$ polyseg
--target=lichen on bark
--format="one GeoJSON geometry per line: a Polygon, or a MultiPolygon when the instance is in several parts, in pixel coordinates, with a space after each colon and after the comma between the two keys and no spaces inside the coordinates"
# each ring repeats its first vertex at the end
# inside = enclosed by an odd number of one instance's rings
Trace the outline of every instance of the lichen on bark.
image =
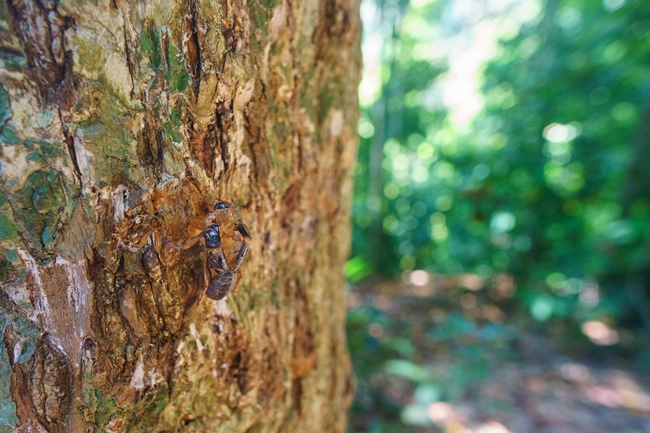
{"type": "Polygon", "coordinates": [[[0,430],[66,432],[207,432],[343,432],[353,389],[344,332],[343,265],[348,253],[351,171],[356,152],[357,86],[360,68],[358,1],[151,0],[147,1],[6,0],[0,3],[0,300],[0,430]],[[181,252],[166,247],[164,240],[186,241],[188,218],[205,215],[219,198],[238,204],[253,237],[238,290],[219,302],[201,296],[204,249],[199,245],[181,252]]]}

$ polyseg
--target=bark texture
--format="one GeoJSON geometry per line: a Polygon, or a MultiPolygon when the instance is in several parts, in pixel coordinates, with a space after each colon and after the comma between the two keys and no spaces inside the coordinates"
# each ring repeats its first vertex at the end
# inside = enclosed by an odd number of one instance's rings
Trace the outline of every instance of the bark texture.
{"type": "Polygon", "coordinates": [[[353,389],[344,331],[344,262],[348,254],[351,170],[356,153],[357,87],[360,69],[358,0],[281,1],[241,0],[149,0],[145,1],[1,0],[0,7],[0,273],[2,284],[0,295],[0,432],[343,432],[353,389]],[[180,243],[190,238],[187,221],[206,214],[219,198],[237,203],[253,237],[238,290],[220,302],[198,297],[203,284],[203,246],[179,252],[164,245],[163,238],[180,243]]]}

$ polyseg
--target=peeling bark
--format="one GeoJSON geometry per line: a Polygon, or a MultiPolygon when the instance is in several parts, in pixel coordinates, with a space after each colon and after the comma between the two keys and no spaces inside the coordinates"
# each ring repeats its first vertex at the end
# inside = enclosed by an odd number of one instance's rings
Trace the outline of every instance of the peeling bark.
{"type": "Polygon", "coordinates": [[[0,4],[0,328],[0,431],[31,432],[343,432],[353,389],[344,331],[343,265],[348,253],[351,171],[356,154],[357,86],[360,69],[358,1],[277,2],[196,0],[98,1],[6,0],[0,4]],[[197,233],[190,222],[207,214],[220,198],[237,204],[253,236],[238,289],[221,302],[202,297],[204,247],[200,244],[181,252],[165,245],[165,240],[182,244],[197,233]]]}

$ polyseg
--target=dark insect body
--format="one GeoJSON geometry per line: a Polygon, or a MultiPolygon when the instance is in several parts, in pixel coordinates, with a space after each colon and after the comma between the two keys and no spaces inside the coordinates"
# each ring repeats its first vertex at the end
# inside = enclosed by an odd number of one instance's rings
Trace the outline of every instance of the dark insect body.
{"type": "Polygon", "coordinates": [[[204,274],[205,284],[203,291],[210,299],[219,300],[235,289],[239,279],[238,271],[244,260],[248,251],[251,237],[248,229],[241,219],[239,211],[230,202],[220,201],[216,203],[214,210],[203,221],[194,219],[189,222],[196,228],[203,225],[202,233],[182,245],[178,245],[165,241],[168,246],[181,250],[185,250],[202,241],[206,248],[204,264],[204,274]],[[231,252],[234,257],[234,262],[231,268],[225,255],[231,252]]]}

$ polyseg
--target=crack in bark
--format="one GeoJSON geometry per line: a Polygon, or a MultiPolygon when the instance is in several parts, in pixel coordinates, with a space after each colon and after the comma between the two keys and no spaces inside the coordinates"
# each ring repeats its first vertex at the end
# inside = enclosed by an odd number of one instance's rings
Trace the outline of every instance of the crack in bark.
{"type": "Polygon", "coordinates": [[[198,99],[201,77],[201,54],[198,31],[198,14],[196,0],[187,0],[185,13],[183,19],[184,30],[183,41],[183,45],[185,52],[187,64],[192,81],[194,96],[198,99]]]}
{"type": "Polygon", "coordinates": [[[216,125],[218,129],[218,133],[216,133],[216,145],[220,148],[221,156],[224,166],[224,172],[227,172],[229,168],[230,162],[228,150],[228,144],[227,133],[233,118],[233,101],[228,102],[221,101],[217,103],[215,113],[216,125]]]}
{"type": "Polygon", "coordinates": [[[58,113],[62,125],[62,129],[64,137],[64,141],[66,144],[71,159],[75,174],[79,182],[80,187],[82,184],[82,174],[74,142],[74,136],[70,132],[64,120],[61,110],[59,108],[58,113]]]}
{"type": "MultiPolygon", "coordinates": [[[[128,38],[127,29],[127,15],[122,10],[122,18],[124,23],[123,30],[124,48],[127,66],[129,73],[131,81],[131,97],[134,98],[135,94],[136,76],[136,72],[135,65],[132,59],[131,49],[130,42],[128,38]]],[[[113,6],[117,8],[116,4],[113,6]]]]}
{"type": "Polygon", "coordinates": [[[154,114],[146,114],[139,136],[138,134],[137,151],[138,159],[141,164],[146,167],[152,167],[156,179],[160,180],[163,169],[163,164],[164,140],[159,126],[154,114]]]}
{"type": "Polygon", "coordinates": [[[35,79],[43,96],[51,95],[52,89],[56,90],[65,79],[66,73],[66,62],[68,58],[65,48],[65,39],[64,35],[65,25],[64,19],[59,13],[55,2],[51,0],[8,0],[7,5],[13,19],[14,32],[19,36],[25,52],[30,70],[34,73],[35,79]]]}

